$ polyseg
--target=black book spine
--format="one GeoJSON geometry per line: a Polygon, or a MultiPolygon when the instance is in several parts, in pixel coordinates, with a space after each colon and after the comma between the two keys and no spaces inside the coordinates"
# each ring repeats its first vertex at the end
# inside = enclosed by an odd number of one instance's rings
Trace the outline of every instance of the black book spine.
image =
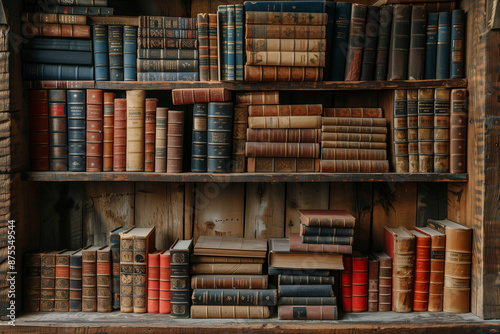
{"type": "Polygon", "coordinates": [[[192,172],[207,172],[207,128],[208,104],[195,104],[193,107],[193,120],[192,143],[191,168],[192,172]]]}
{"type": "Polygon", "coordinates": [[[233,106],[232,102],[213,102],[208,104],[207,142],[207,170],[209,173],[220,172],[229,172],[230,170],[231,159],[232,125],[233,106]]]}
{"type": "Polygon", "coordinates": [[[388,60],[392,21],[393,7],[391,6],[382,6],[380,10],[379,33],[378,38],[376,59],[375,72],[375,80],[380,80],[378,81],[386,80],[387,76],[387,70],[388,60]]]}
{"type": "Polygon", "coordinates": [[[403,80],[407,78],[409,45],[410,35],[411,6],[407,5],[395,5],[393,12],[392,33],[389,57],[389,64],[387,80],[403,80]]]}
{"type": "Polygon", "coordinates": [[[171,258],[170,278],[171,282],[171,316],[177,318],[189,318],[190,314],[190,302],[191,298],[190,289],[190,279],[189,260],[190,256],[189,251],[172,250],[170,254],[171,258]]]}
{"type": "Polygon", "coordinates": [[[307,276],[285,275],[279,275],[278,280],[280,286],[283,285],[323,285],[321,284],[328,285],[333,285],[334,281],[333,276],[307,276]]]}
{"type": "Polygon", "coordinates": [[[426,51],[427,33],[426,35],[427,14],[425,6],[415,5],[412,9],[411,27],[409,52],[408,71],[408,80],[422,80],[425,76],[425,65],[426,51]]]}
{"type": "Polygon", "coordinates": [[[279,287],[279,296],[282,297],[333,297],[333,290],[332,285],[283,285],[279,287]]]}
{"type": "Polygon", "coordinates": [[[229,305],[252,306],[274,306],[277,302],[277,289],[272,289],[260,290],[254,289],[194,289],[192,297],[193,304],[202,305],[229,305]]]}

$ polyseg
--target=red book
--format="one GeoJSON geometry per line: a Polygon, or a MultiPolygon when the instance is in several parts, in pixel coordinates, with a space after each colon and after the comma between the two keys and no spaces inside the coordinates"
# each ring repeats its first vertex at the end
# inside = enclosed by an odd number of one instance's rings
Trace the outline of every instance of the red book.
{"type": "Polygon", "coordinates": [[[299,234],[297,233],[290,233],[289,242],[290,240],[290,252],[299,252],[322,253],[327,253],[348,254],[352,254],[352,246],[350,245],[321,244],[313,244],[303,243],[299,234]]]}
{"type": "Polygon", "coordinates": [[[355,251],[352,256],[352,312],[366,312],[368,307],[368,258],[369,257],[358,251],[355,251]]]}
{"type": "Polygon", "coordinates": [[[114,100],[114,130],[113,153],[113,171],[117,172],[121,171],[125,171],[126,142],[127,110],[126,98],[118,98],[114,100]]]}
{"type": "Polygon", "coordinates": [[[413,306],[413,311],[428,311],[429,291],[431,246],[431,240],[430,236],[415,230],[409,230],[416,238],[415,267],[414,297],[413,306]]]}
{"type": "Polygon", "coordinates": [[[155,172],[155,141],[156,119],[156,111],[158,100],[155,98],[146,98],[145,101],[145,172],[155,172]]]}
{"type": "Polygon", "coordinates": [[[193,89],[172,89],[173,105],[193,104],[198,103],[221,102],[226,102],[231,100],[231,95],[230,91],[225,88],[197,88],[193,89]]]}
{"type": "Polygon", "coordinates": [[[147,288],[148,286],[147,299],[147,313],[159,313],[159,299],[160,277],[160,254],[165,250],[157,250],[148,254],[148,271],[147,278],[148,276],[148,281],[147,288]]]}
{"type": "Polygon", "coordinates": [[[87,117],[86,124],[87,128],[86,167],[86,172],[101,172],[103,169],[103,113],[103,91],[96,89],[88,89],[86,94],[87,98],[87,117]]]}
{"type": "Polygon", "coordinates": [[[109,92],[105,92],[104,94],[103,135],[103,171],[113,171],[113,147],[114,135],[113,131],[114,123],[114,100],[116,96],[114,93],[109,92]]]}
{"type": "Polygon", "coordinates": [[[345,312],[352,312],[352,260],[351,256],[343,256],[343,261],[344,269],[341,273],[341,293],[342,307],[345,312]]]}
{"type": "Polygon", "coordinates": [[[49,171],[49,117],[48,94],[48,90],[29,90],[29,123],[30,145],[30,169],[34,171],[49,171]]]}
{"type": "Polygon", "coordinates": [[[343,210],[300,210],[300,220],[307,226],[331,227],[354,228],[355,223],[355,219],[352,215],[347,212],[343,210]]]}
{"type": "Polygon", "coordinates": [[[159,291],[159,313],[165,314],[169,314],[171,311],[171,297],[170,272],[170,250],[166,250],[160,254],[160,262],[159,291]]]}

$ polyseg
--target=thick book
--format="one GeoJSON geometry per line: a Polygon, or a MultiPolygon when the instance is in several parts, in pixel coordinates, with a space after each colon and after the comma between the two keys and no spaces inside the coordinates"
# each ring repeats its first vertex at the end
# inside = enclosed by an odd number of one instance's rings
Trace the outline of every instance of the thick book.
{"type": "Polygon", "coordinates": [[[433,312],[441,312],[443,309],[443,297],[444,275],[446,237],[444,233],[439,232],[429,227],[415,227],[416,230],[430,237],[430,270],[429,279],[428,302],[428,311],[433,312]]]}
{"type": "Polygon", "coordinates": [[[210,61],[209,38],[209,13],[198,13],[197,16],[198,36],[199,46],[199,65],[200,81],[210,81],[210,61]]]}
{"type": "Polygon", "coordinates": [[[389,164],[388,160],[321,160],[320,167],[320,172],[337,173],[385,173],[389,172],[389,164]]]}
{"type": "Polygon", "coordinates": [[[414,286],[413,307],[413,311],[428,311],[429,291],[430,260],[431,254],[431,240],[429,236],[416,230],[409,230],[416,238],[415,256],[415,277],[414,286]]]}
{"type": "Polygon", "coordinates": [[[447,219],[443,220],[437,220],[429,219],[426,225],[446,235],[445,262],[443,297],[443,311],[451,313],[466,313],[470,311],[470,297],[472,237],[472,229],[460,224],[447,219]]]}
{"type": "Polygon", "coordinates": [[[95,87],[95,81],[79,81],[57,80],[39,80],[37,81],[30,81],[26,83],[29,89],[43,90],[52,89],[86,89],[95,87]]]}
{"type": "Polygon", "coordinates": [[[435,173],[448,173],[450,169],[450,89],[446,88],[436,88],[434,93],[434,131],[433,135],[434,141],[434,146],[433,151],[434,155],[433,168],[435,173]]]}
{"type": "Polygon", "coordinates": [[[394,6],[393,12],[392,29],[388,65],[388,71],[387,80],[404,80],[407,78],[408,66],[408,59],[410,36],[410,29],[411,13],[412,7],[409,5],[398,4],[394,6]]]}
{"type": "Polygon", "coordinates": [[[54,303],[54,312],[69,312],[69,297],[70,261],[70,256],[76,252],[75,250],[62,252],[56,255],[55,264],[55,280],[54,303]]]}
{"type": "Polygon", "coordinates": [[[301,67],[299,66],[312,67],[325,67],[325,52],[299,52],[277,51],[267,51],[263,52],[253,51],[246,51],[246,65],[267,66],[294,66],[301,67]]]}
{"type": "Polygon", "coordinates": [[[279,12],[279,13],[268,11],[252,11],[246,13],[245,24],[258,24],[271,25],[282,24],[287,25],[291,24],[310,25],[327,25],[329,17],[326,13],[317,13],[295,12],[279,12]]]}
{"type": "Polygon", "coordinates": [[[387,71],[389,54],[389,50],[391,38],[391,32],[393,12],[393,7],[385,5],[380,7],[378,41],[377,46],[374,79],[378,81],[386,80],[387,76],[387,71]]]}
{"type": "Polygon", "coordinates": [[[49,171],[49,115],[48,94],[48,90],[33,90],[33,89],[28,92],[29,123],[30,163],[30,169],[33,171],[49,171]]]}
{"type": "Polygon", "coordinates": [[[198,49],[198,38],[179,38],[157,37],[143,37],[138,39],[138,49],[173,49],[194,50],[198,49]]]}
{"type": "Polygon", "coordinates": [[[320,45],[323,49],[322,51],[326,52],[325,60],[324,77],[324,81],[332,81],[332,70],[333,62],[332,64],[333,52],[333,44],[332,42],[334,37],[335,23],[335,15],[336,3],[325,3],[326,21],[326,38],[320,45]],[[330,43],[326,43],[327,40],[330,43]]]}
{"type": "Polygon", "coordinates": [[[218,55],[219,81],[227,80],[228,76],[227,71],[228,73],[228,38],[227,34],[228,26],[228,16],[227,5],[219,5],[217,14],[218,16],[218,27],[217,36],[219,46],[218,50],[219,54],[218,55]]]}
{"type": "Polygon", "coordinates": [[[343,256],[343,263],[344,269],[340,272],[341,302],[342,308],[344,312],[352,312],[352,256],[343,256]]]}
{"type": "Polygon", "coordinates": [[[434,89],[418,89],[418,143],[419,165],[419,172],[423,173],[434,172],[434,89]]]}
{"type": "Polygon", "coordinates": [[[246,141],[251,142],[272,142],[295,143],[319,143],[321,140],[321,129],[252,129],[248,128],[246,131],[246,141]]]}
{"type": "Polygon", "coordinates": [[[352,228],[324,227],[320,227],[308,226],[301,222],[300,227],[300,235],[303,236],[354,236],[354,229],[352,228]]]}
{"type": "Polygon", "coordinates": [[[342,210],[300,210],[300,220],[305,226],[328,227],[354,228],[355,222],[355,218],[350,214],[346,211],[342,210]]]}
{"type": "Polygon", "coordinates": [[[87,17],[84,15],[67,14],[45,13],[38,12],[32,13],[23,12],[21,15],[21,22],[42,23],[53,23],[70,24],[74,24],[85,25],[87,22],[87,17]]]}
{"type": "Polygon", "coordinates": [[[199,65],[199,60],[186,60],[156,59],[137,59],[137,71],[140,72],[197,72],[199,65]]]}
{"type": "Polygon", "coordinates": [[[196,88],[192,89],[172,89],[172,100],[174,105],[179,105],[200,103],[219,102],[226,102],[231,100],[231,92],[225,88],[196,88]]]}
{"type": "Polygon", "coordinates": [[[408,70],[408,80],[420,80],[424,79],[425,75],[426,36],[427,11],[425,5],[412,5],[411,19],[410,40],[409,47],[408,70]]]}
{"type": "Polygon", "coordinates": [[[418,142],[418,89],[407,89],[406,108],[407,123],[408,157],[408,172],[413,173],[418,173],[419,169],[418,142]]]}
{"type": "Polygon", "coordinates": [[[23,35],[26,37],[42,36],[47,37],[62,37],[85,38],[91,38],[91,31],[89,25],[84,25],[52,23],[23,23],[22,28],[23,35]]]}
{"type": "Polygon", "coordinates": [[[344,118],[348,117],[361,118],[383,118],[383,112],[382,108],[324,108],[324,117],[340,117],[344,118]]]}
{"type": "Polygon", "coordinates": [[[365,35],[363,49],[363,54],[361,71],[360,78],[361,81],[370,81],[374,79],[375,69],[376,56],[377,52],[377,45],[379,25],[380,17],[380,8],[373,6],[369,6],[367,10],[365,30],[364,35],[365,35]]]}
{"type": "Polygon", "coordinates": [[[329,305],[337,305],[337,297],[280,297],[278,300],[277,305],[297,305],[297,306],[301,305],[306,306],[311,305],[315,305],[319,306],[324,305],[324,306],[329,305]]]}
{"type": "Polygon", "coordinates": [[[145,98],[145,145],[144,152],[145,156],[144,161],[144,172],[155,172],[155,154],[156,122],[156,115],[157,109],[158,99],[154,98],[145,98]]]}
{"type": "Polygon", "coordinates": [[[138,49],[137,52],[137,59],[161,59],[182,60],[180,59],[194,60],[199,58],[199,54],[198,50],[193,50],[171,49],[138,49]]]}
{"type": "Polygon", "coordinates": [[[175,29],[182,29],[186,30],[191,29],[196,29],[196,22],[197,22],[195,18],[174,17],[158,16],[140,16],[139,18],[140,26],[150,28],[175,29]]]}
{"type": "Polygon", "coordinates": [[[190,259],[191,263],[258,263],[263,264],[265,260],[264,258],[248,258],[242,257],[220,256],[214,256],[196,255],[192,255],[190,259]]]}
{"type": "Polygon", "coordinates": [[[343,245],[350,245],[352,246],[354,238],[351,236],[319,236],[316,235],[312,236],[301,236],[301,239],[303,243],[308,244],[322,244],[343,245]]]}
{"type": "Polygon", "coordinates": [[[104,246],[92,246],[83,250],[82,255],[82,312],[97,312],[97,251],[104,246]]]}
{"type": "Polygon", "coordinates": [[[333,305],[325,305],[321,306],[317,305],[307,305],[303,306],[291,305],[279,305],[278,308],[278,319],[281,320],[338,320],[338,313],[337,306],[333,305]]]}
{"type": "Polygon", "coordinates": [[[92,27],[93,31],[93,45],[95,77],[95,81],[109,81],[109,64],[108,41],[108,31],[107,26],[103,25],[95,25],[92,27]]]}
{"type": "Polygon", "coordinates": [[[319,163],[320,159],[312,158],[298,158],[276,157],[247,157],[247,172],[254,173],[267,173],[272,172],[291,173],[295,172],[299,173],[312,172],[320,172],[319,163]]]}
{"type": "Polygon", "coordinates": [[[360,4],[353,4],[352,9],[349,30],[349,37],[347,47],[345,74],[344,81],[359,81],[361,74],[363,55],[363,49],[365,38],[365,29],[367,10],[367,6],[360,4]]]}
{"type": "Polygon", "coordinates": [[[378,290],[378,311],[382,312],[391,311],[392,309],[392,259],[386,253],[382,252],[378,252],[373,255],[378,259],[379,265],[379,274],[378,281],[379,285],[378,290]]]}
{"type": "Polygon", "coordinates": [[[368,149],[364,149],[348,148],[349,149],[341,148],[323,148],[321,154],[322,159],[329,160],[387,160],[387,150],[368,149]]]}
{"type": "Polygon", "coordinates": [[[204,103],[199,103],[193,105],[193,122],[192,137],[191,160],[191,172],[207,172],[207,126],[208,108],[208,104],[204,103]]]}
{"type": "Polygon", "coordinates": [[[199,81],[199,75],[197,71],[195,72],[145,72],[137,73],[137,81],[199,81]]]}
{"type": "Polygon", "coordinates": [[[86,165],[86,172],[102,172],[103,168],[103,91],[96,89],[88,89],[86,94],[87,102],[86,114],[87,116],[87,130],[86,165]]]}
{"type": "Polygon", "coordinates": [[[156,127],[155,132],[155,169],[154,171],[158,173],[166,173],[167,144],[167,135],[168,113],[169,108],[163,107],[157,107],[156,112],[156,118],[155,123],[156,127]]]}
{"type": "Polygon", "coordinates": [[[171,263],[170,275],[171,283],[171,316],[175,318],[189,318],[190,302],[191,298],[190,289],[190,254],[193,248],[193,239],[188,240],[177,240],[170,249],[171,263]]]}
{"type": "Polygon", "coordinates": [[[278,291],[280,297],[333,297],[334,291],[333,293],[333,288],[331,284],[324,284],[316,285],[310,284],[312,285],[283,285],[279,286],[278,291]]]}
{"type": "MultiPolygon", "coordinates": [[[[52,4],[49,6],[43,6],[43,11],[47,13],[60,14],[85,15],[93,15],[97,16],[100,15],[105,16],[109,16],[113,15],[114,9],[109,7],[91,7],[84,5],[75,6],[59,5],[52,4]]],[[[40,7],[37,5],[33,5],[33,9],[30,5],[29,7],[30,11],[36,11],[34,12],[40,11],[40,7]]]]}
{"type": "Polygon", "coordinates": [[[231,172],[236,173],[241,173],[246,171],[246,163],[245,150],[248,122],[248,106],[238,106],[238,105],[234,107],[233,116],[232,152],[231,165],[231,172]]]}
{"type": "Polygon", "coordinates": [[[207,128],[207,171],[210,173],[214,173],[229,172],[231,167],[231,152],[233,111],[233,106],[232,102],[210,102],[208,105],[207,128]]]}
{"type": "Polygon", "coordinates": [[[315,39],[324,39],[326,36],[326,26],[322,25],[321,26],[295,25],[266,25],[248,24],[245,26],[246,32],[246,38],[262,38],[297,39],[310,38],[315,39]]]}
{"type": "Polygon", "coordinates": [[[137,41],[138,31],[136,26],[123,26],[123,65],[124,81],[136,81],[137,77],[137,41]]]}
{"type": "Polygon", "coordinates": [[[123,51],[124,47],[123,40],[123,26],[108,26],[108,42],[109,64],[109,76],[111,81],[124,81],[123,60],[123,51]]]}
{"type": "Polygon", "coordinates": [[[224,39],[224,42],[227,46],[227,53],[226,57],[227,63],[227,73],[225,80],[230,81],[235,81],[235,46],[236,42],[235,37],[235,5],[226,5],[227,17],[226,39],[224,39]]]}
{"type": "Polygon", "coordinates": [[[196,289],[268,289],[268,275],[197,275],[193,275],[191,278],[191,289],[196,289]]]}
{"type": "Polygon", "coordinates": [[[156,28],[152,27],[148,28],[142,27],[138,30],[138,38],[147,37],[159,37],[178,38],[182,38],[195,39],[199,37],[198,29],[184,29],[162,28],[156,28]]]}
{"type": "Polygon", "coordinates": [[[96,269],[97,277],[97,312],[110,312],[113,310],[112,299],[113,301],[112,292],[112,268],[111,249],[109,245],[103,248],[98,250],[97,251],[96,269]]]}
{"type": "Polygon", "coordinates": [[[440,12],[438,18],[437,40],[436,63],[436,79],[446,79],[450,78],[450,54],[451,32],[451,12],[440,12]]]}
{"type": "Polygon", "coordinates": [[[67,117],[66,92],[65,90],[49,90],[48,98],[49,116],[48,121],[49,119],[49,166],[51,171],[68,171],[68,161],[67,144],[68,146],[67,117]]]}
{"type": "Polygon", "coordinates": [[[33,50],[27,49],[23,50],[21,58],[23,62],[30,63],[57,64],[84,65],[93,65],[94,61],[92,52],[84,51],[50,50],[33,50]]]}
{"type": "Polygon", "coordinates": [[[439,13],[429,13],[427,16],[427,22],[426,45],[425,68],[425,79],[436,79],[436,68],[437,46],[438,20],[439,13]]]}
{"type": "Polygon", "coordinates": [[[147,313],[159,313],[159,305],[160,283],[160,254],[164,252],[164,250],[155,250],[155,251],[148,253],[147,279],[147,313]]]}
{"type": "Polygon", "coordinates": [[[413,307],[414,276],[415,254],[415,237],[403,227],[397,228],[392,228],[385,226],[384,245],[384,250],[392,259],[393,268],[392,293],[392,310],[396,312],[411,312],[413,307]]]}
{"type": "Polygon", "coordinates": [[[293,269],[281,268],[277,268],[270,266],[268,268],[268,274],[271,275],[288,275],[305,276],[303,275],[310,276],[320,276],[325,277],[330,276],[331,272],[330,270],[322,269],[293,269]]]}
{"type": "Polygon", "coordinates": [[[317,129],[321,128],[321,121],[322,117],[318,115],[311,116],[254,116],[248,118],[248,124],[249,128],[254,129],[274,129],[278,128],[293,129],[301,128],[302,129],[317,129]]]}
{"type": "Polygon", "coordinates": [[[264,319],[269,318],[270,314],[271,314],[268,306],[240,306],[242,305],[234,306],[224,305],[220,306],[206,305],[193,305],[191,308],[191,318],[206,319],[210,318],[223,319],[235,319],[233,318],[242,319],[264,319]]]}
{"type": "Polygon", "coordinates": [[[114,98],[114,106],[113,143],[113,171],[117,172],[126,171],[126,156],[127,134],[127,98],[114,98]]]}
{"type": "Polygon", "coordinates": [[[159,313],[164,314],[169,314],[171,311],[171,284],[170,273],[171,259],[170,250],[165,250],[160,254],[159,271],[160,269],[159,282],[159,313]]]}
{"type": "Polygon", "coordinates": [[[271,66],[256,66],[244,65],[244,81],[253,82],[315,82],[323,80],[323,69],[318,67],[271,66]]]}
{"type": "Polygon", "coordinates": [[[321,104],[294,105],[259,105],[256,104],[248,106],[248,116],[291,116],[318,115],[322,115],[323,111],[323,108],[321,104]]]}
{"type": "Polygon", "coordinates": [[[113,171],[113,157],[114,135],[114,100],[117,94],[109,92],[105,92],[103,95],[104,104],[103,102],[103,171],[113,171]]]}
{"type": "Polygon", "coordinates": [[[325,277],[321,276],[307,276],[285,275],[278,275],[278,286],[287,285],[302,285],[300,286],[307,285],[334,285],[334,276],[328,276],[325,277]]]}
{"type": "Polygon", "coordinates": [[[275,268],[290,269],[298,269],[307,270],[314,269],[335,270],[339,270],[343,269],[342,258],[342,254],[320,253],[311,253],[290,251],[290,243],[289,238],[271,238],[269,241],[270,252],[269,250],[269,265],[275,268]]]}
{"type": "Polygon", "coordinates": [[[368,256],[359,251],[355,251],[352,255],[352,312],[366,312],[368,309],[368,270],[369,266],[368,262],[368,256]]]}
{"type": "Polygon", "coordinates": [[[110,232],[110,245],[112,273],[112,305],[113,309],[120,309],[120,233],[127,231],[129,229],[122,227],[118,227],[110,232]]]}
{"type": "Polygon", "coordinates": [[[192,300],[193,305],[230,305],[253,306],[273,306],[277,304],[277,289],[193,289],[192,300]]]}
{"type": "Polygon", "coordinates": [[[347,48],[349,36],[349,28],[351,16],[352,4],[347,2],[337,2],[335,10],[335,22],[333,48],[333,53],[331,61],[332,70],[331,79],[333,81],[343,81],[345,77],[346,60],[347,48]]]}
{"type": "Polygon", "coordinates": [[[69,284],[69,312],[82,312],[82,256],[83,250],[79,250],[79,251],[70,255],[70,264],[69,271],[70,275],[69,284]]]}
{"type": "Polygon", "coordinates": [[[325,3],[322,1],[306,1],[308,2],[300,1],[245,1],[244,6],[245,12],[270,12],[277,13],[288,12],[293,13],[297,12],[302,13],[324,13],[325,3]]]}
{"type": "Polygon", "coordinates": [[[195,263],[191,265],[190,270],[191,274],[196,275],[223,275],[227,274],[234,275],[259,275],[263,273],[262,269],[263,265],[262,264],[246,263],[195,263]]]}
{"type": "Polygon", "coordinates": [[[124,313],[132,313],[134,309],[133,300],[134,299],[133,292],[133,283],[134,261],[134,242],[133,235],[129,233],[131,230],[120,232],[120,311],[124,313]]]}
{"type": "Polygon", "coordinates": [[[219,81],[218,74],[219,70],[218,65],[218,55],[219,49],[218,45],[217,24],[217,14],[213,13],[208,13],[209,24],[208,28],[209,42],[209,69],[210,81],[219,81]]]}
{"type": "Polygon", "coordinates": [[[322,133],[359,133],[382,134],[387,134],[387,125],[381,126],[363,126],[341,125],[324,125],[321,127],[322,133]]]}
{"type": "Polygon", "coordinates": [[[465,23],[466,19],[464,10],[460,9],[452,10],[451,17],[451,37],[450,41],[451,45],[450,56],[450,78],[463,78],[465,75],[464,71],[465,57],[465,23]]]}
{"type": "Polygon", "coordinates": [[[23,63],[23,78],[26,80],[59,80],[82,81],[90,81],[94,80],[94,66],[74,65],[43,64],[35,64],[23,63]]]}
{"type": "Polygon", "coordinates": [[[50,312],[54,311],[55,301],[56,258],[60,251],[50,251],[42,254],[41,259],[41,263],[40,304],[40,312],[50,312]]]}
{"type": "Polygon", "coordinates": [[[329,64],[328,60],[327,39],[268,39],[264,38],[260,39],[247,38],[246,41],[246,51],[261,52],[296,52],[294,53],[303,52],[310,52],[325,53],[326,57],[325,61],[325,65],[329,64]]]}
{"type": "Polygon", "coordinates": [[[215,256],[253,257],[261,258],[265,258],[267,253],[267,241],[262,239],[254,239],[235,237],[204,236],[200,236],[195,244],[193,252],[194,255],[215,256]]]}
{"type": "Polygon", "coordinates": [[[393,156],[394,170],[398,173],[407,173],[409,170],[408,145],[408,136],[407,113],[407,96],[406,90],[394,90],[393,124],[393,156]]]}
{"type": "Polygon", "coordinates": [[[39,312],[40,310],[41,277],[41,259],[43,253],[39,252],[29,252],[24,257],[24,279],[23,302],[24,310],[30,312],[39,312]]]}
{"type": "Polygon", "coordinates": [[[387,146],[386,142],[376,142],[354,141],[330,140],[323,140],[321,143],[324,151],[331,148],[338,149],[365,149],[382,150],[386,150],[387,146]]]}
{"type": "Polygon", "coordinates": [[[126,172],[139,172],[144,171],[144,162],[145,157],[144,153],[145,139],[145,91],[141,90],[128,90],[126,93],[127,98],[126,99],[127,110],[126,119],[127,124],[126,129],[126,172]]]}
{"type": "Polygon", "coordinates": [[[467,134],[468,114],[467,93],[467,89],[463,89],[453,89],[451,92],[450,105],[451,103],[450,120],[450,173],[465,173],[467,165],[467,134]]]}
{"type": "Polygon", "coordinates": [[[307,158],[319,158],[320,154],[320,143],[291,143],[269,142],[247,142],[246,145],[245,153],[247,157],[284,157],[307,158]]]}
{"type": "Polygon", "coordinates": [[[68,171],[82,172],[86,170],[86,90],[66,90],[67,100],[68,126],[68,171]]]}
{"type": "Polygon", "coordinates": [[[148,282],[147,278],[148,254],[155,249],[155,227],[151,227],[147,228],[135,228],[126,233],[133,236],[133,255],[134,259],[133,268],[133,313],[147,313],[147,296],[148,282]]]}
{"type": "Polygon", "coordinates": [[[167,147],[166,170],[167,173],[181,173],[183,169],[183,147],[184,125],[184,111],[168,110],[167,121],[167,147]]]}
{"type": "Polygon", "coordinates": [[[379,307],[379,261],[377,257],[372,254],[368,254],[368,305],[367,312],[377,312],[379,307]]]}

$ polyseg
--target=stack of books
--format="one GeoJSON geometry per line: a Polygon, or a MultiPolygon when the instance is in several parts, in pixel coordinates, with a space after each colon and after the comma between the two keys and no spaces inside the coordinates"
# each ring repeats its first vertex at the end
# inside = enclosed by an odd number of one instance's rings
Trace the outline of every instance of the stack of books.
{"type": "Polygon", "coordinates": [[[296,1],[286,2],[267,2],[245,2],[245,39],[246,51],[245,81],[323,81],[323,69],[326,63],[326,36],[328,16],[325,12],[325,2],[300,2],[296,1]]]}
{"type": "Polygon", "coordinates": [[[272,312],[272,307],[276,305],[277,295],[276,289],[268,289],[268,276],[264,274],[264,263],[267,253],[267,241],[260,239],[248,239],[233,237],[220,237],[200,236],[194,247],[190,271],[192,275],[191,280],[193,291],[191,313],[191,318],[268,318],[272,312]]]}
{"type": "Polygon", "coordinates": [[[243,69],[244,59],[243,45],[244,37],[244,8],[240,3],[235,5],[219,5],[217,14],[218,20],[218,32],[219,56],[218,60],[219,76],[219,81],[243,81],[244,77],[243,69]]]}
{"type": "Polygon", "coordinates": [[[198,44],[198,27],[196,18],[186,18],[151,16],[139,16],[140,21],[138,37],[138,52],[137,69],[138,73],[137,78],[138,81],[199,81],[198,44]]]}
{"type": "Polygon", "coordinates": [[[336,172],[381,173],[389,171],[389,162],[387,159],[386,142],[387,134],[387,121],[383,116],[383,112],[381,108],[326,108],[322,123],[322,149],[321,172],[336,172]]]}

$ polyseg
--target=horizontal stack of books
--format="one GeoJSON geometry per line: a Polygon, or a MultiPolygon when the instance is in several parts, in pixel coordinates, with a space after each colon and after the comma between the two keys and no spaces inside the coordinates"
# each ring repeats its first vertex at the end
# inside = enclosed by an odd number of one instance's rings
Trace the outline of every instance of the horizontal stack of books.
{"type": "Polygon", "coordinates": [[[381,173],[389,171],[389,165],[386,148],[387,128],[386,120],[383,116],[383,111],[379,108],[326,108],[322,123],[322,149],[321,172],[364,172],[381,173]]]}
{"type": "Polygon", "coordinates": [[[244,14],[243,5],[237,4],[235,5],[220,5],[218,8],[218,36],[219,52],[218,67],[220,71],[219,78],[220,81],[243,81],[244,77],[243,61],[244,59],[243,45],[244,39],[244,14]]]}

